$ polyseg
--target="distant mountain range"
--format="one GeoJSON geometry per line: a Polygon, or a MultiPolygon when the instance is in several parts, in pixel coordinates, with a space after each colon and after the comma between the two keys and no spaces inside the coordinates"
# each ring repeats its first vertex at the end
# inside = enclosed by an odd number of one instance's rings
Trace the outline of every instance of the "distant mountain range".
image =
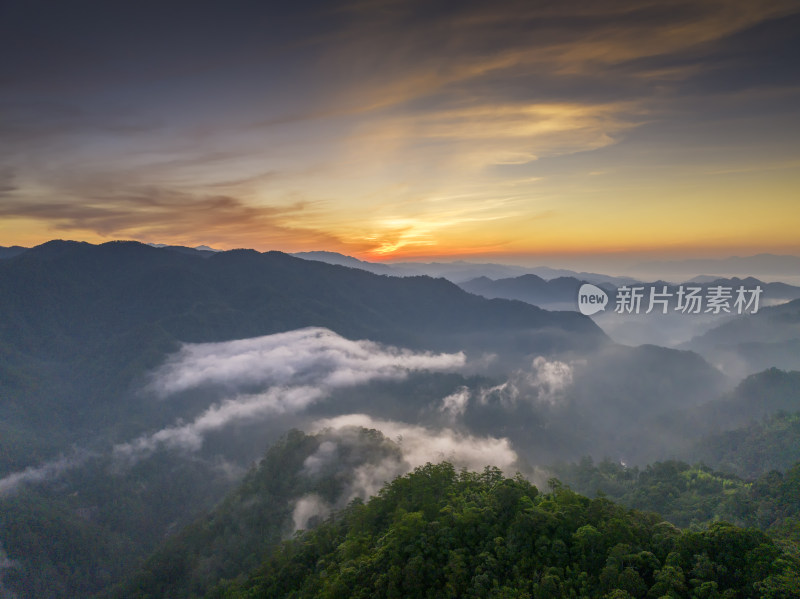
{"type": "MultiPolygon", "coordinates": [[[[480,277],[461,283],[461,287],[469,292],[489,298],[498,298],[515,299],[539,306],[547,306],[551,309],[568,310],[577,310],[578,290],[583,283],[591,281],[573,276],[564,276],[547,280],[534,274],[527,274],[517,277],[493,280],[488,277],[480,277]]],[[[598,285],[605,290],[612,299],[617,287],[609,282],[602,282],[598,285]]]]}
{"type": "Polygon", "coordinates": [[[653,261],[643,262],[630,269],[634,272],[641,272],[648,273],[652,276],[667,276],[676,274],[685,275],[691,272],[689,276],[701,274],[730,276],[734,275],[745,276],[787,276],[796,277],[800,272],[800,256],[785,255],[763,254],[742,257],[736,256],[718,259],[692,259],[673,261],[653,261]]]}
{"type": "MultiPolygon", "coordinates": [[[[484,297],[514,299],[549,309],[575,310],[577,306],[578,290],[583,283],[593,281],[580,277],[560,277],[548,280],[533,274],[528,274],[517,277],[493,280],[487,277],[481,277],[459,284],[463,289],[484,297]]],[[[779,283],[766,283],[752,277],[744,278],[721,278],[699,277],[682,285],[700,287],[705,293],[709,288],[721,286],[736,289],[742,285],[748,290],[760,286],[763,292],[761,298],[762,305],[767,302],[782,302],[800,298],[800,287],[779,283]]],[[[675,293],[680,285],[658,281],[650,283],[625,283],[631,286],[650,288],[655,287],[660,291],[665,285],[669,293],[675,293]]],[[[612,302],[620,286],[609,282],[597,284],[608,293],[612,302]]]]}
{"type": "MultiPolygon", "coordinates": [[[[610,304],[605,311],[592,317],[615,341],[630,345],[653,344],[671,347],[684,347],[693,349],[710,357],[707,347],[690,345],[689,341],[716,327],[720,326],[732,317],[724,313],[713,315],[703,313],[687,315],[674,310],[674,301],[666,315],[658,311],[645,315],[648,305],[647,296],[643,299],[640,314],[619,314],[614,311],[618,286],[608,282],[597,285],[608,293],[610,304]]],[[[574,277],[563,277],[547,280],[532,274],[517,277],[493,280],[487,277],[481,277],[459,284],[463,289],[484,297],[520,300],[550,310],[577,310],[578,289],[587,280],[574,277]]],[[[731,288],[735,297],[735,290],[742,286],[749,291],[761,286],[762,293],[759,299],[759,311],[764,310],[772,305],[785,303],[800,298],[800,287],[779,283],[767,283],[754,278],[726,278],[698,277],[682,285],[702,288],[702,296],[711,288],[720,286],[731,288]]],[[[763,355],[746,368],[730,371],[737,376],[743,376],[774,365],[796,369],[800,364],[790,354],[769,356],[763,355]]],[[[660,281],[649,283],[635,283],[631,286],[644,287],[647,293],[652,286],[660,293],[665,285],[675,299],[679,286],[660,281]]],[[[748,355],[764,354],[764,348],[757,349],[749,345],[748,355]]],[[[774,339],[782,339],[791,328],[787,328],[774,339]]],[[[781,352],[780,347],[774,346],[774,352],[781,352]]],[[[727,350],[732,351],[733,346],[728,345],[727,350]]],[[[742,341],[735,333],[733,337],[742,341]]],[[[791,344],[783,349],[791,349],[791,344]]]]}
{"type": "Polygon", "coordinates": [[[25,334],[48,327],[48,335],[67,326],[76,328],[86,324],[103,336],[124,325],[159,322],[181,341],[211,341],[272,333],[304,326],[323,326],[345,335],[416,346],[449,345],[440,333],[456,334],[461,330],[515,330],[557,328],[603,337],[593,322],[578,315],[553,314],[520,303],[489,301],[471,295],[450,282],[425,276],[382,277],[361,271],[296,258],[276,251],[261,253],[251,250],[216,251],[172,246],[157,248],[136,242],[111,242],[99,245],[53,240],[0,263],[0,299],[12,303],[16,317],[38,310],[38,319],[31,317],[25,334]],[[61,316],[69,316],[69,322],[45,316],[54,310],[41,302],[56,302],[61,316]],[[225,317],[211,328],[198,327],[193,321],[203,322],[221,312],[225,317]],[[100,322],[111,328],[96,330],[100,322]],[[44,293],[44,280],[51,293],[44,293]],[[187,310],[194,318],[186,319],[187,310]]]}
{"type": "MultiPolygon", "coordinates": [[[[408,262],[394,263],[379,263],[363,261],[356,258],[335,252],[325,251],[311,251],[288,254],[297,258],[363,270],[375,274],[404,277],[417,276],[427,276],[447,279],[457,284],[477,277],[501,278],[518,276],[530,273],[538,275],[546,279],[568,276],[575,276],[594,283],[611,282],[618,285],[632,283],[637,280],[629,277],[618,277],[596,273],[578,272],[562,269],[555,269],[543,266],[530,268],[512,265],[485,263],[474,263],[462,261],[435,263],[408,262]]],[[[146,244],[152,247],[208,257],[221,251],[205,245],[191,247],[161,244],[146,244]]],[[[13,257],[29,249],[18,246],[0,248],[0,259],[13,257]]]]}
{"type": "Polygon", "coordinates": [[[727,373],[742,377],[772,367],[790,370],[800,370],[800,298],[784,304],[763,309],[756,314],[741,318],[734,318],[700,335],[680,346],[701,354],[711,363],[727,373]]]}
{"type": "Polygon", "coordinates": [[[292,255],[300,258],[357,268],[378,274],[398,276],[414,276],[423,275],[445,278],[458,284],[480,277],[493,279],[515,277],[527,274],[534,274],[545,279],[569,276],[573,276],[596,284],[609,282],[620,285],[637,281],[629,277],[618,277],[596,273],[582,272],[544,267],[525,267],[513,265],[486,263],[473,263],[464,261],[424,263],[420,262],[374,263],[359,260],[355,258],[334,252],[322,251],[293,253],[292,255]]]}
{"type": "Polygon", "coordinates": [[[125,394],[132,380],[159,363],[182,342],[212,342],[255,337],[312,326],[326,328],[350,339],[368,339],[409,348],[443,351],[541,352],[587,350],[609,342],[603,331],[589,319],[577,313],[552,313],[521,302],[482,299],[443,279],[424,277],[382,277],[360,270],[295,258],[279,252],[258,253],[252,250],[209,252],[184,248],[157,248],[135,242],[112,242],[99,245],[54,240],[0,262],[0,397],[0,455],[6,456],[0,470],[27,465],[33,455],[82,437],[87,426],[94,430],[96,423],[83,417],[97,409],[108,421],[132,423],[125,394]],[[32,431],[25,439],[39,448],[12,443],[9,429],[32,431]],[[57,429],[47,436],[40,431],[43,425],[57,429]]]}
{"type": "MultiPolygon", "coordinates": [[[[460,260],[449,262],[393,262],[383,263],[363,261],[348,255],[330,251],[308,251],[289,254],[295,257],[364,270],[377,274],[395,276],[418,276],[423,275],[445,278],[460,285],[474,279],[483,277],[495,280],[519,277],[530,273],[546,280],[569,277],[596,284],[610,283],[616,286],[635,283],[648,279],[664,277],[673,282],[684,280],[690,282],[710,282],[721,278],[744,277],[784,278],[794,282],[800,278],[800,256],[761,254],[744,257],[737,256],[720,259],[692,259],[676,261],[650,261],[640,263],[629,269],[636,276],[614,276],[606,274],[553,268],[545,266],[527,267],[515,265],[494,263],[477,263],[460,260]]],[[[153,243],[151,247],[172,249],[177,251],[194,252],[207,256],[222,251],[205,245],[190,247],[153,243]]],[[[20,246],[0,247],[0,260],[16,256],[28,249],[20,246]]]]}

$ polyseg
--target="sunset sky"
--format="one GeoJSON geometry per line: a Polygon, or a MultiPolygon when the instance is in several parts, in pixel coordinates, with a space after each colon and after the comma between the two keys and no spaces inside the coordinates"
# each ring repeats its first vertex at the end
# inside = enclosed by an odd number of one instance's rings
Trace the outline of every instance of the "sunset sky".
{"type": "Polygon", "coordinates": [[[797,0],[505,1],[189,2],[136,0],[70,1],[5,0],[0,6],[0,245],[34,245],[56,237],[98,242],[114,239],[233,248],[337,251],[368,260],[455,259],[555,263],[568,256],[704,257],[761,253],[800,254],[800,4],[797,0]]]}

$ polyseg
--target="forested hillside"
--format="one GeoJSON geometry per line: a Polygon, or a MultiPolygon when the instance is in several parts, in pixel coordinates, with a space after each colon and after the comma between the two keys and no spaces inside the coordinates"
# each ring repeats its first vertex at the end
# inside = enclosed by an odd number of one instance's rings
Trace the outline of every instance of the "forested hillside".
{"type": "Polygon", "coordinates": [[[448,281],[423,277],[397,278],[295,258],[279,252],[232,251],[213,254],[151,247],[137,242],[112,242],[96,246],[84,243],[52,241],[0,262],[0,394],[0,474],[27,466],[101,431],[119,439],[155,422],[152,413],[136,410],[129,386],[179,348],[179,343],[222,341],[270,334],[311,326],[325,327],[351,339],[363,338],[415,348],[456,351],[474,348],[488,351],[541,352],[570,349],[588,350],[608,342],[606,336],[591,320],[575,313],[551,313],[517,301],[487,300],[467,293],[448,281]]]}
{"type": "Polygon", "coordinates": [[[714,521],[725,520],[741,526],[758,528],[778,538],[800,543],[800,461],[784,472],[773,470],[754,480],[745,480],[734,475],[714,470],[702,464],[693,466],[679,461],[656,462],[643,468],[625,466],[608,461],[595,464],[589,457],[578,463],[554,468],[559,476],[576,490],[591,496],[598,494],[632,508],[656,512],[679,527],[705,526],[714,521]]]}
{"type": "Polygon", "coordinates": [[[541,483],[548,492],[544,494],[522,477],[508,478],[494,467],[474,474],[447,464],[428,465],[393,481],[364,505],[364,495],[352,494],[353,485],[370,472],[385,472],[385,460],[400,457],[400,447],[375,431],[354,429],[344,436],[330,432],[310,436],[295,431],[270,449],[264,459],[218,507],[165,543],[133,578],[113,591],[109,597],[213,597],[448,596],[546,597],[551,596],[623,597],[670,596],[790,597],[800,583],[795,577],[800,539],[800,463],[785,474],[773,472],[752,483],[733,476],[677,462],[657,463],[642,469],[589,460],[556,470],[580,495],[555,478],[541,483]],[[332,442],[338,446],[336,464],[311,473],[332,442]],[[297,527],[313,530],[282,544],[297,527]],[[346,506],[340,501],[350,495],[356,502],[346,506]],[[337,501],[343,511],[328,511],[337,501]]]}
{"type": "Polygon", "coordinates": [[[797,558],[779,547],[764,533],[719,522],[702,531],[680,531],[656,515],[627,510],[603,498],[590,500],[556,484],[544,495],[522,478],[505,478],[499,470],[488,468],[482,473],[456,472],[450,464],[428,465],[392,482],[366,504],[356,503],[315,529],[285,544],[244,581],[221,585],[210,597],[351,597],[355,598],[424,597],[616,597],[793,597],[800,589],[797,558]]]}

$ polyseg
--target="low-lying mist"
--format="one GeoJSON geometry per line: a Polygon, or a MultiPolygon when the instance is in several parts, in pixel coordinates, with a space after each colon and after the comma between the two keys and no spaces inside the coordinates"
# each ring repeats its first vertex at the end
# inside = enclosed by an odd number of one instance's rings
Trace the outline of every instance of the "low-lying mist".
{"type": "MultiPolygon", "coordinates": [[[[78,577],[100,587],[105,583],[92,572],[128,573],[149,551],[217,503],[258,464],[266,449],[281,441],[294,428],[313,436],[315,445],[293,472],[295,483],[281,497],[275,515],[284,535],[309,527],[354,500],[366,500],[388,482],[428,462],[446,461],[472,471],[495,465],[509,475],[519,472],[542,488],[551,476],[551,464],[588,457],[631,465],[701,452],[723,461],[732,459],[715,440],[697,447],[699,439],[739,427],[748,419],[800,405],[787,389],[796,388],[794,376],[765,375],[730,392],[730,381],[696,353],[648,345],[636,347],[608,344],[583,351],[502,354],[410,350],[373,341],[348,339],[327,329],[318,327],[225,342],[184,344],[143,377],[128,398],[149,423],[134,434],[105,444],[98,440],[0,478],[0,497],[10,516],[34,526],[47,514],[61,527],[95,530],[96,545],[88,544],[86,562],[94,565],[78,577]],[[762,398],[765,411],[753,412],[753,396],[762,398]],[[766,388],[774,399],[758,394],[766,388]]],[[[58,558],[44,550],[29,555],[24,567],[26,580],[46,580],[48,574],[34,565],[51,563],[58,558]]],[[[0,566],[16,577],[16,560],[8,558],[0,566]]]]}
{"type": "MultiPolygon", "coordinates": [[[[324,328],[308,328],[262,337],[214,343],[186,344],[148,375],[135,399],[148,411],[171,403],[186,409],[179,418],[109,447],[106,452],[121,469],[164,449],[209,460],[222,459],[244,467],[290,427],[317,431],[322,421],[335,428],[347,423],[377,428],[392,439],[401,433],[415,448],[413,454],[434,461],[440,459],[467,460],[470,468],[478,467],[477,459],[504,468],[521,461],[539,466],[588,454],[639,463],[673,449],[682,441],[676,427],[659,425],[658,418],[715,399],[726,386],[723,377],[695,354],[650,346],[634,348],[611,346],[583,353],[573,351],[549,356],[518,354],[512,369],[492,355],[414,351],[364,340],[349,340],[324,328]],[[481,447],[475,454],[467,447],[481,447]]],[[[0,478],[0,494],[10,494],[21,485],[45,482],[85,462],[87,452],[79,447],[73,454],[0,478]]],[[[421,458],[413,457],[408,464],[418,465],[421,458]]]]}

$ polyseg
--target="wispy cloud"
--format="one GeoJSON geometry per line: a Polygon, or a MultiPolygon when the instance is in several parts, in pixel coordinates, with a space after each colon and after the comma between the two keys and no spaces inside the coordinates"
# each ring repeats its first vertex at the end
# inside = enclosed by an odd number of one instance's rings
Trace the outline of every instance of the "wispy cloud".
{"type": "Polygon", "coordinates": [[[447,428],[431,428],[390,420],[377,419],[365,414],[349,414],[316,421],[311,429],[326,438],[317,451],[306,459],[304,474],[314,476],[321,472],[335,472],[341,468],[338,454],[340,446],[355,447],[359,442],[359,431],[363,429],[380,431],[398,451],[387,451],[376,456],[372,447],[369,457],[361,463],[350,465],[345,477],[348,481],[340,495],[333,503],[328,503],[315,494],[304,495],[295,502],[293,516],[295,530],[307,527],[312,517],[323,517],[335,510],[343,507],[355,498],[367,499],[375,494],[388,482],[424,464],[448,461],[458,468],[481,471],[487,466],[497,466],[510,475],[522,469],[519,457],[506,438],[481,437],[463,433],[447,428]]]}
{"type": "Polygon", "coordinates": [[[86,195],[79,201],[75,198],[58,200],[20,196],[6,198],[0,206],[0,217],[7,219],[31,219],[45,221],[53,231],[90,231],[108,238],[132,238],[150,241],[170,240],[174,243],[184,239],[189,246],[199,230],[210,244],[234,247],[241,245],[239,240],[242,235],[260,236],[272,240],[276,247],[287,250],[315,245],[330,247],[341,247],[341,241],[331,234],[289,224],[314,207],[301,202],[279,206],[268,206],[249,203],[233,196],[190,193],[155,187],[129,188],[111,195],[86,195]]]}
{"type": "Polygon", "coordinates": [[[507,439],[475,436],[444,428],[431,428],[390,420],[376,419],[364,414],[349,414],[317,421],[312,424],[312,430],[323,439],[316,452],[307,458],[301,475],[311,478],[334,475],[344,484],[336,499],[329,503],[313,492],[294,500],[293,519],[295,530],[307,527],[313,517],[325,517],[336,509],[340,509],[356,498],[365,500],[374,495],[387,483],[419,466],[446,460],[458,468],[481,471],[488,466],[497,466],[510,475],[520,470],[526,470],[507,439]],[[380,432],[384,438],[382,442],[377,441],[374,434],[364,435],[364,430],[380,432]]]}
{"type": "Polygon", "coordinates": [[[229,397],[210,407],[189,423],[181,422],[115,447],[114,452],[117,456],[137,459],[160,447],[177,448],[193,451],[201,448],[206,434],[238,422],[250,422],[267,416],[298,413],[324,398],[335,388],[355,386],[379,379],[403,379],[409,372],[421,370],[447,371],[461,368],[465,362],[465,354],[439,354],[412,351],[365,341],[351,341],[323,328],[309,328],[256,338],[219,343],[187,344],[161,368],[153,374],[150,389],[163,398],[179,392],[205,387],[216,387],[229,397]],[[264,389],[255,393],[241,393],[240,389],[264,389]]]}
{"type": "Polygon", "coordinates": [[[574,364],[547,358],[543,356],[538,356],[532,361],[530,369],[518,369],[503,383],[490,387],[480,389],[477,393],[477,399],[480,403],[485,404],[495,401],[502,405],[513,405],[519,402],[528,402],[555,406],[566,399],[573,382],[574,364]]]}
{"type": "MultiPolygon", "coordinates": [[[[174,394],[199,389],[216,391],[220,399],[190,421],[179,420],[172,425],[113,446],[111,454],[122,463],[136,462],[161,448],[192,452],[199,450],[209,434],[238,423],[254,423],[268,418],[301,413],[312,405],[325,399],[334,389],[356,386],[376,380],[401,380],[414,371],[454,371],[465,365],[465,354],[417,352],[364,340],[350,341],[324,328],[306,328],[285,333],[219,343],[186,344],[161,367],[153,372],[147,390],[166,402],[174,394]]],[[[14,493],[24,484],[34,484],[54,479],[70,469],[80,467],[93,453],[77,452],[72,455],[31,467],[0,479],[0,497],[14,493]]]]}
{"type": "Polygon", "coordinates": [[[320,431],[327,429],[337,430],[358,427],[377,430],[399,445],[408,470],[429,462],[434,463],[446,460],[457,466],[473,470],[481,470],[488,465],[494,465],[509,473],[515,472],[520,466],[518,456],[506,438],[481,437],[459,432],[448,428],[436,429],[396,421],[377,419],[365,414],[349,414],[316,421],[313,426],[313,430],[320,431]]]}
{"type": "Polygon", "coordinates": [[[18,472],[12,473],[0,479],[0,498],[15,493],[22,485],[40,483],[56,479],[65,472],[83,465],[92,454],[84,451],[78,451],[71,455],[61,457],[38,466],[32,466],[18,472]]]}
{"type": "MultiPolygon", "coordinates": [[[[589,4],[575,0],[553,3],[506,0],[490,5],[469,0],[441,11],[430,10],[425,1],[351,3],[352,26],[341,32],[340,53],[329,57],[330,66],[343,55],[351,59],[349,71],[358,77],[371,73],[368,86],[378,96],[363,95],[363,105],[372,108],[432,95],[441,91],[491,91],[492,85],[507,97],[510,80],[519,80],[518,92],[525,86],[519,75],[535,76],[546,89],[553,83],[546,77],[563,76],[618,76],[642,75],[651,79],[659,70],[644,62],[633,65],[634,61],[656,56],[671,56],[709,45],[761,22],[798,12],[796,4],[790,0],[755,4],[746,0],[704,0],[690,3],[680,0],[637,2],[626,0],[589,4]],[[624,73],[608,71],[609,67],[625,64],[635,68],[624,73]],[[481,83],[479,88],[467,86],[481,83]]],[[[676,78],[678,64],[665,71],[670,78],[676,78]]]]}
{"type": "Polygon", "coordinates": [[[442,399],[442,403],[439,409],[439,411],[448,415],[451,419],[455,419],[465,413],[471,396],[470,390],[466,387],[461,387],[458,390],[442,399]]]}
{"type": "Polygon", "coordinates": [[[366,340],[352,341],[323,328],[306,328],[256,338],[217,343],[187,344],[152,375],[150,388],[163,396],[207,385],[222,385],[232,388],[245,388],[254,385],[285,386],[306,386],[325,389],[356,385],[375,379],[400,379],[413,370],[450,370],[460,368],[465,362],[464,353],[440,354],[414,351],[380,344],[366,340]]]}
{"type": "Polygon", "coordinates": [[[270,416],[302,411],[325,395],[324,389],[302,386],[269,390],[263,393],[236,397],[224,401],[209,408],[189,423],[181,423],[164,428],[154,433],[141,436],[130,442],[116,445],[113,452],[116,457],[132,459],[136,460],[153,452],[160,447],[190,451],[195,451],[200,449],[207,434],[238,422],[251,422],[270,416]]]}

